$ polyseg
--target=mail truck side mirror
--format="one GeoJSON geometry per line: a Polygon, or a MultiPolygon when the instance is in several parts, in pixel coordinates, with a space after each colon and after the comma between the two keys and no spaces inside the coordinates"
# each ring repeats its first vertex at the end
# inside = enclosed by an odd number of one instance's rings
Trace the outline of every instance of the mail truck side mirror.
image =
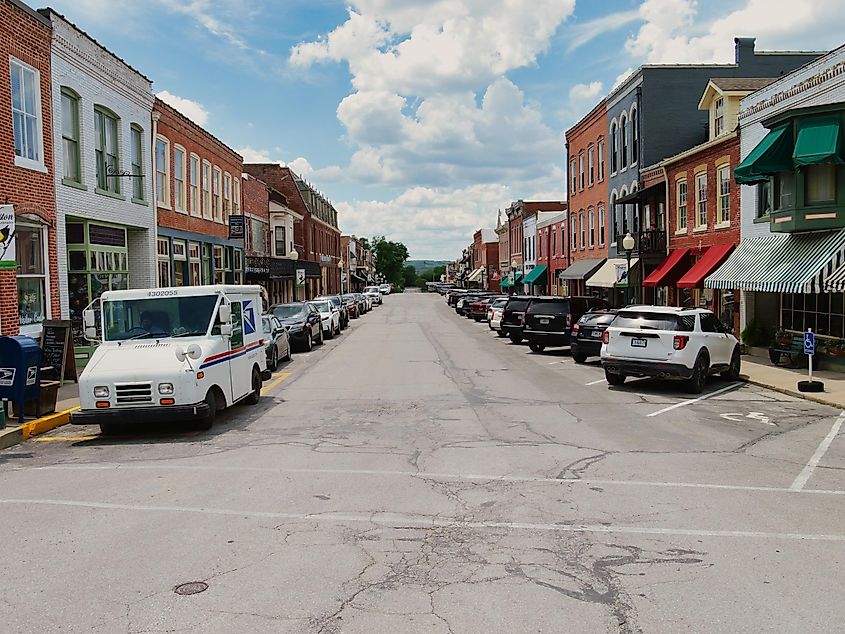
{"type": "Polygon", "coordinates": [[[233,331],[233,327],[231,323],[225,323],[220,325],[220,331],[221,335],[228,337],[232,335],[233,331]]]}
{"type": "Polygon", "coordinates": [[[218,311],[219,320],[224,324],[231,322],[231,309],[230,305],[226,304],[221,304],[218,311]]]}
{"type": "MultiPolygon", "coordinates": [[[[90,309],[85,309],[83,312],[83,317],[84,325],[86,329],[86,337],[88,337],[88,329],[96,327],[96,318],[95,311],[90,309]]],[[[94,332],[94,336],[96,336],[96,329],[94,332]]]]}

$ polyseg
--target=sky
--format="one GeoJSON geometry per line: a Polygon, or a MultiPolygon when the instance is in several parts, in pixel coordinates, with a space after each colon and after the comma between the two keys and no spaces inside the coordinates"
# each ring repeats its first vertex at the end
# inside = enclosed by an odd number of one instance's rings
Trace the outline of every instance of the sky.
{"type": "Polygon", "coordinates": [[[498,212],[515,200],[565,200],[565,131],[631,71],[643,63],[732,63],[734,36],[757,37],[757,50],[828,50],[843,44],[845,21],[841,0],[281,0],[55,0],[51,6],[154,81],[154,92],[242,154],[246,162],[269,161],[288,164],[335,204],[342,232],[363,236],[381,235],[407,244],[412,258],[455,259],[479,227],[495,227],[498,212]]]}

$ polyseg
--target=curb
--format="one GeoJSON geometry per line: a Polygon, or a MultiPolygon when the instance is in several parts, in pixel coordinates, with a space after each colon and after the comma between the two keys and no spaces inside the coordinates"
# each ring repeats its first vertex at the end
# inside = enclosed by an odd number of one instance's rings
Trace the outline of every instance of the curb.
{"type": "Polygon", "coordinates": [[[39,435],[69,423],[71,413],[80,408],[74,407],[23,424],[21,426],[0,430],[0,449],[4,449],[19,444],[33,436],[39,435]]]}
{"type": "Polygon", "coordinates": [[[760,381],[751,379],[744,375],[740,380],[750,384],[765,388],[776,392],[814,402],[845,411],[845,404],[840,403],[817,396],[812,393],[803,393],[796,390],[792,390],[760,381]]]}

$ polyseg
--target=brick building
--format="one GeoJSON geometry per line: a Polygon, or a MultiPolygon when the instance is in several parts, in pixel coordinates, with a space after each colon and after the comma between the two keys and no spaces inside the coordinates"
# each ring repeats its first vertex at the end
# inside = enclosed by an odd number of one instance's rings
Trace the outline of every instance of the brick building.
{"type": "Polygon", "coordinates": [[[546,267],[547,273],[547,284],[541,291],[553,295],[566,295],[568,290],[560,276],[567,267],[568,255],[566,225],[567,227],[567,213],[553,214],[537,223],[537,248],[536,265],[546,267]]]}
{"type": "Polygon", "coordinates": [[[9,263],[0,265],[0,335],[24,334],[39,337],[43,320],[60,317],[55,199],[51,70],[51,25],[49,20],[16,0],[0,0],[0,43],[6,62],[5,81],[0,82],[0,191],[0,214],[12,212],[15,223],[0,222],[0,261],[9,263]],[[14,91],[8,79],[14,78],[14,91]]]}
{"type": "MultiPolygon", "coordinates": [[[[608,196],[606,173],[606,148],[607,118],[606,104],[603,99],[585,116],[566,133],[568,175],[568,238],[566,244],[568,259],[564,270],[560,274],[560,290],[562,294],[582,295],[588,293],[585,281],[604,263],[608,255],[608,240],[606,203],[608,196]]],[[[591,289],[591,293],[602,294],[601,290],[591,289]]]]}
{"type": "Polygon", "coordinates": [[[503,223],[501,209],[498,213],[497,224],[495,231],[498,237],[498,273],[500,285],[510,273],[510,235],[509,222],[506,218],[503,223]]]}
{"type": "Polygon", "coordinates": [[[499,248],[499,235],[492,229],[479,229],[473,234],[472,257],[472,271],[467,279],[468,285],[489,290],[500,290],[500,280],[498,272],[499,248]]]}
{"type": "MultiPolygon", "coordinates": [[[[290,265],[291,275],[297,269],[304,269],[306,277],[304,297],[311,298],[324,293],[337,293],[340,289],[340,269],[338,265],[341,254],[341,238],[337,222],[337,212],[329,201],[289,168],[274,163],[244,164],[244,171],[267,184],[285,197],[287,209],[294,215],[292,252],[287,253],[286,260],[293,262],[292,253],[296,255],[295,264],[290,265]]],[[[298,298],[303,300],[303,291],[299,290],[298,298]]]]}
{"type": "Polygon", "coordinates": [[[154,162],[154,186],[158,223],[156,250],[157,254],[157,282],[160,287],[243,282],[245,238],[229,239],[229,218],[242,216],[241,203],[242,157],[211,134],[164,102],[156,98],[152,115],[155,129],[154,162]]]}

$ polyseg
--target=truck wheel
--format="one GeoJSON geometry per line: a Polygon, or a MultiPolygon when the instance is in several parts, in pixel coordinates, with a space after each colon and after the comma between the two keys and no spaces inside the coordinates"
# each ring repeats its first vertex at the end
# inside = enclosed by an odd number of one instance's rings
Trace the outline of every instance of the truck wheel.
{"type": "Polygon", "coordinates": [[[627,377],[623,374],[612,373],[605,369],[605,377],[608,384],[612,386],[619,386],[623,385],[627,377]]]}
{"type": "Polygon", "coordinates": [[[100,435],[105,436],[111,436],[119,434],[119,428],[112,423],[102,423],[99,425],[100,429],[100,435]]]}
{"type": "Polygon", "coordinates": [[[533,352],[538,353],[542,353],[545,349],[545,345],[533,342],[529,342],[529,347],[532,351],[533,352]]]}
{"type": "Polygon", "coordinates": [[[252,376],[252,387],[253,391],[244,399],[244,402],[249,405],[253,405],[258,404],[261,394],[262,381],[260,374],[257,370],[253,369],[252,376]]]}
{"type": "Polygon", "coordinates": [[[217,407],[217,400],[212,390],[209,390],[204,400],[209,407],[208,413],[203,419],[199,419],[195,425],[196,429],[204,431],[211,429],[212,426],[216,417],[217,407]]]}

